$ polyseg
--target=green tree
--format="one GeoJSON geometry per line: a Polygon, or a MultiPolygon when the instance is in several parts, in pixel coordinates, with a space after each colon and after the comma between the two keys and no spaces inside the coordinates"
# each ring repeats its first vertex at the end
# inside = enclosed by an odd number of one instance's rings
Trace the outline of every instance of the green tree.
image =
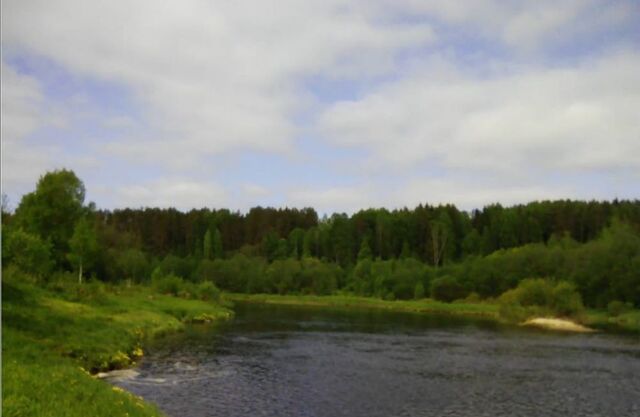
{"type": "Polygon", "coordinates": [[[149,272],[149,264],[144,253],[140,250],[131,248],[124,251],[119,254],[116,259],[116,263],[119,269],[123,274],[125,279],[137,282],[141,282],[146,279],[149,272]]]}
{"type": "Polygon", "coordinates": [[[406,240],[404,240],[401,253],[400,254],[400,259],[408,259],[412,257],[412,254],[410,246],[408,241],[406,240]]]}
{"type": "Polygon", "coordinates": [[[305,233],[303,229],[299,228],[294,228],[290,233],[288,237],[288,247],[290,256],[298,260],[303,251],[304,241],[305,237],[305,233]]]}
{"type": "Polygon", "coordinates": [[[30,234],[21,229],[12,229],[6,226],[3,231],[2,242],[2,261],[3,265],[14,264],[24,271],[32,274],[38,277],[43,277],[51,270],[52,264],[50,255],[51,249],[50,244],[36,235],[30,234]]]}
{"type": "Polygon", "coordinates": [[[211,231],[210,229],[207,229],[203,239],[203,259],[209,260],[213,258],[212,242],[211,231]]]}
{"type": "Polygon", "coordinates": [[[358,261],[359,261],[372,258],[372,254],[368,241],[369,240],[365,237],[362,241],[358,255],[358,261]]]}
{"type": "Polygon", "coordinates": [[[443,263],[446,255],[449,255],[453,237],[451,227],[451,220],[446,211],[442,211],[437,220],[431,222],[431,241],[432,257],[434,266],[437,267],[443,263]]]}
{"type": "Polygon", "coordinates": [[[319,251],[318,246],[317,228],[314,227],[307,230],[304,236],[303,243],[302,257],[312,257],[315,253],[316,257],[319,251]]]}
{"type": "Polygon", "coordinates": [[[37,235],[42,239],[51,242],[54,261],[59,264],[64,262],[66,253],[68,252],[70,239],[74,232],[74,228],[77,222],[83,215],[85,211],[83,204],[85,196],[85,186],[73,171],[63,169],[47,173],[39,179],[35,191],[24,195],[15,213],[15,223],[27,232],[37,235]]]}
{"type": "Polygon", "coordinates": [[[212,251],[214,259],[222,259],[224,256],[224,252],[221,232],[220,232],[218,228],[214,228],[212,238],[212,251]]]}
{"type": "Polygon", "coordinates": [[[86,219],[87,218],[81,218],[77,223],[69,243],[71,251],[68,255],[69,260],[78,270],[78,282],[82,284],[83,269],[88,268],[92,265],[96,258],[98,251],[98,246],[95,231],[86,219]]]}

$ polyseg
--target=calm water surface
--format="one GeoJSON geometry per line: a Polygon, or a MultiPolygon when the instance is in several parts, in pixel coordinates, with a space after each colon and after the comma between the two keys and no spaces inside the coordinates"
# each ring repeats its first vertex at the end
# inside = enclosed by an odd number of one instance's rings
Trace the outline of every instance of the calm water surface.
{"type": "Polygon", "coordinates": [[[484,321],[377,311],[355,311],[241,304],[236,309],[237,316],[232,322],[214,327],[196,326],[182,334],[165,339],[152,346],[141,366],[137,377],[115,383],[155,403],[170,416],[321,416],[326,417],[351,416],[640,416],[640,341],[636,338],[611,335],[567,335],[502,326],[484,321]]]}

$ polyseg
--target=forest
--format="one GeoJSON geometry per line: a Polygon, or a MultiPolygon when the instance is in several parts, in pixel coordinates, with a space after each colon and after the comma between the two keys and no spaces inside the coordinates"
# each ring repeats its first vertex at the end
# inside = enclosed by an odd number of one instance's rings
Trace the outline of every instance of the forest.
{"type": "Polygon", "coordinates": [[[342,213],[320,216],[314,209],[255,207],[244,213],[221,209],[205,208],[182,212],[175,209],[149,208],[102,210],[85,201],[85,186],[73,171],[62,169],[42,175],[34,191],[24,196],[12,213],[2,204],[2,268],[15,268],[37,277],[44,286],[62,279],[90,280],[112,283],[147,283],[177,295],[196,292],[203,283],[227,292],[324,295],[342,293],[393,300],[431,297],[441,301],[493,299],[525,283],[545,282],[570,286],[587,308],[640,307],[640,200],[624,201],[538,201],[506,208],[496,203],[467,213],[452,205],[421,205],[411,209],[368,208],[349,215],[342,213]]]}

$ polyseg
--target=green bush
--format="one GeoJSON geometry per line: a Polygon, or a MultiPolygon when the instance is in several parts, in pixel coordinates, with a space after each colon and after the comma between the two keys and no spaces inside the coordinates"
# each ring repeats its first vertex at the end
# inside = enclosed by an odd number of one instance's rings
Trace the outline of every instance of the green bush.
{"type": "Polygon", "coordinates": [[[220,298],[220,290],[212,282],[206,281],[197,285],[196,290],[196,294],[199,299],[207,301],[218,301],[220,298]]]}
{"type": "Polygon", "coordinates": [[[531,317],[551,315],[569,317],[578,317],[584,310],[581,297],[573,284],[562,281],[554,285],[550,280],[539,279],[524,279],[516,288],[504,292],[500,297],[500,315],[504,318],[511,321],[521,321],[531,317]]]}
{"type": "Polygon", "coordinates": [[[548,306],[552,303],[554,287],[552,283],[544,279],[539,278],[537,279],[526,279],[520,282],[517,288],[517,297],[520,304],[524,306],[548,306]]]}
{"type": "Polygon", "coordinates": [[[580,314],[585,310],[582,302],[582,298],[573,284],[566,282],[559,282],[552,291],[552,302],[551,304],[552,308],[557,315],[564,316],[576,316],[580,314]]]}
{"type": "Polygon", "coordinates": [[[440,301],[451,302],[457,299],[464,298],[467,292],[463,286],[454,278],[448,275],[434,279],[431,283],[431,297],[440,301]]]}
{"type": "Polygon", "coordinates": [[[5,265],[13,264],[22,270],[37,277],[41,278],[47,275],[53,266],[53,262],[51,258],[51,244],[47,241],[43,241],[39,236],[25,232],[23,229],[13,229],[5,227],[2,238],[2,263],[5,265]]]}
{"type": "Polygon", "coordinates": [[[183,279],[179,277],[172,274],[164,275],[158,275],[154,274],[152,281],[154,288],[159,292],[165,294],[169,294],[177,296],[184,288],[185,284],[183,279]]]}
{"type": "Polygon", "coordinates": [[[615,317],[619,316],[633,309],[633,305],[628,302],[626,303],[618,300],[610,301],[607,306],[607,310],[610,316],[615,317]]]}

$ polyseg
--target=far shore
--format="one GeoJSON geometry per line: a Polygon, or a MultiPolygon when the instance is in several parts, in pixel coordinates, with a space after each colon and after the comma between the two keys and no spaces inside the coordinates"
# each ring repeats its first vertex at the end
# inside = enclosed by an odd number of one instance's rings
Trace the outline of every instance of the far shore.
{"type": "MultiPolygon", "coordinates": [[[[476,302],[457,301],[452,303],[446,303],[427,298],[418,300],[400,300],[390,301],[369,297],[363,297],[346,294],[317,296],[313,295],[242,294],[237,293],[225,293],[224,297],[231,301],[316,307],[371,308],[391,311],[462,316],[484,318],[505,323],[509,322],[499,315],[499,307],[497,303],[484,301],[476,302]]],[[[587,333],[601,331],[609,331],[640,335],[640,310],[633,310],[617,317],[610,317],[603,310],[585,310],[583,325],[567,319],[544,317],[529,319],[519,324],[529,327],[535,327],[552,331],[561,331],[579,333],[587,333]]]]}

